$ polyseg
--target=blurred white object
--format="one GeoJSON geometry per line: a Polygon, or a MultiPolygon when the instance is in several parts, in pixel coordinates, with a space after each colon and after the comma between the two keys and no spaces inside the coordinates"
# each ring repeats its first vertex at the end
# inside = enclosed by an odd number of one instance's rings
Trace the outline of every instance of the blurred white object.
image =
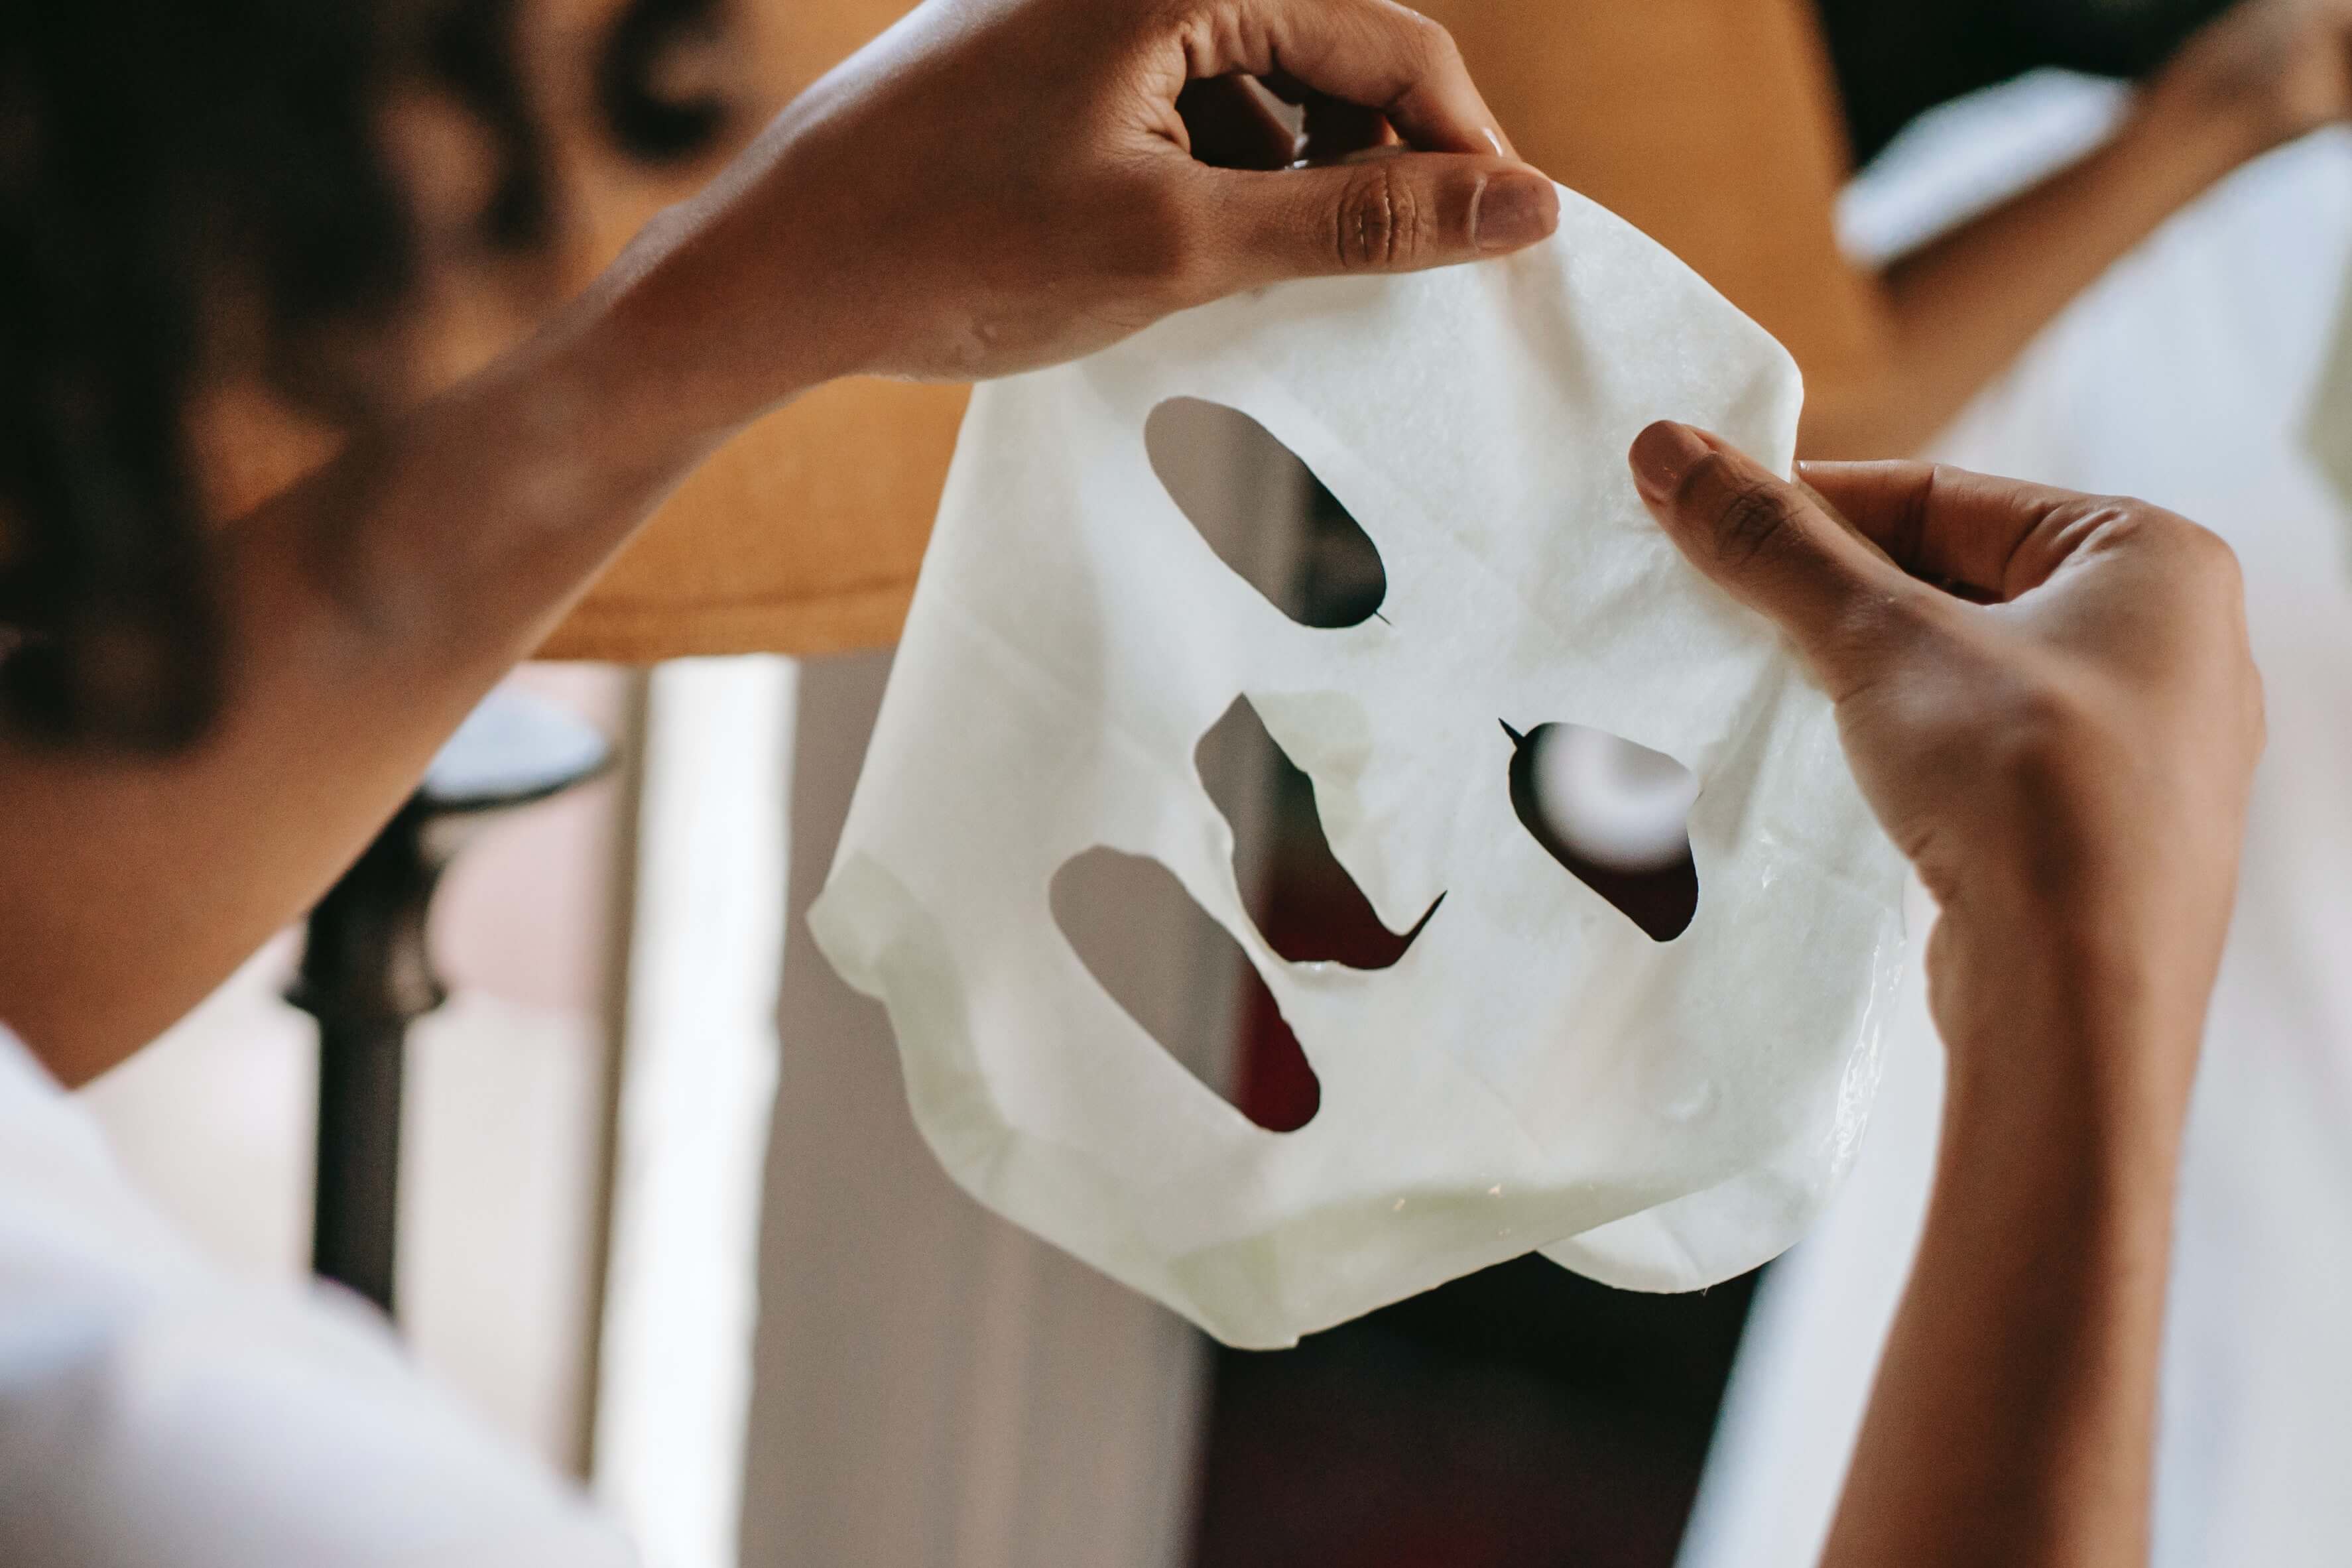
{"type": "MultiPolygon", "coordinates": [[[[1934,447],[1937,457],[2092,492],[2137,494],[2215,528],[2235,548],[2245,573],[2252,643],[2265,684],[2270,744],[2255,781],[2235,923],[2211,1010],[2182,1173],[2160,1405],[2154,1552],[2157,1568],[2340,1568],[2352,1560],[2352,1345],[2344,1313],[2352,1294],[2352,587],[2341,567],[2345,508],[2298,441],[2352,252],[2352,134],[2332,130],[2251,164],[2177,217],[2074,305],[1934,447]]],[[[1889,1031],[1887,1090],[1852,1180],[1815,1232],[1765,1280],[1682,1555],[1684,1568],[1808,1568],[1817,1561],[1926,1201],[1938,1115],[1938,1050],[1915,989],[1889,1031]]],[[[1931,148],[1915,144],[1907,177],[1928,178],[1931,148]]],[[[2112,89],[2085,86],[2086,105],[2112,89]]]]}
{"type": "Polygon", "coordinates": [[[2130,106],[2131,89],[2123,82],[2046,68],[1931,109],[1904,129],[1842,193],[1835,212],[1839,239],[1848,256],[1862,265],[1880,266],[1963,224],[2088,152],[2109,137],[2130,106]]]}
{"type": "Polygon", "coordinates": [[[89,1115],[0,1030],[0,1553],[15,1568],[590,1568],[634,1563],[629,1545],[541,1464],[494,1435],[418,1375],[373,1312],[338,1292],[232,1281],[199,1255],[124,1180],[89,1115]]]}
{"type": "Polygon", "coordinates": [[[1673,758],[1606,732],[1574,724],[1548,726],[1540,737],[1534,766],[1539,804],[1546,821],[1569,849],[1598,865],[1627,873],[1653,873],[1677,864],[1689,851],[1687,817],[1701,789],[1697,777],[1673,758]]]}

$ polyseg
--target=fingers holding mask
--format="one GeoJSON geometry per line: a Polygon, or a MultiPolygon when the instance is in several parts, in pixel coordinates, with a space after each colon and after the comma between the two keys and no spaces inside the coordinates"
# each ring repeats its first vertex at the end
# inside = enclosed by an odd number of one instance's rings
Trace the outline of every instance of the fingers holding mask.
{"type": "Polygon", "coordinates": [[[1008,373],[1093,351],[1173,310],[1292,277],[1429,267],[1500,254],[1539,240],[1557,225],[1557,195],[1548,181],[1513,157],[1444,30],[1389,0],[929,0],[796,100],[667,231],[688,312],[709,323],[707,361],[740,365],[749,403],[789,394],[775,345],[748,339],[734,323],[782,317],[776,299],[793,299],[792,370],[969,380],[1008,373]],[[1296,168],[1301,131],[1258,83],[1297,95],[1311,151],[1398,152],[1373,163],[1296,168]]]}
{"type": "Polygon", "coordinates": [[[1438,24],[1390,0],[1244,0],[1238,6],[1194,6],[1183,24],[1188,71],[1195,78],[1239,72],[1268,79],[1283,95],[1302,102],[1321,96],[1380,114],[1409,146],[1420,151],[1517,156],[1474,82],[1450,35],[1438,24]]]}
{"type": "Polygon", "coordinates": [[[1492,156],[1401,153],[1370,155],[1339,164],[1265,173],[1238,171],[1205,172],[1197,199],[1201,220],[1213,236],[1206,249],[1223,264],[1201,280],[1212,296],[1298,277],[1409,271],[1506,254],[1547,237],[1558,226],[1558,196],[1548,179],[1492,156]]]}
{"type": "Polygon", "coordinates": [[[1882,547],[1906,572],[1973,599],[2006,601],[2045,582],[2080,538],[2084,525],[2115,505],[2100,497],[1920,461],[1802,463],[1797,476],[1866,538],[1882,547]]]}
{"type": "Polygon", "coordinates": [[[1791,485],[1706,434],[1664,422],[1642,433],[1629,455],[1643,499],[1694,567],[1786,632],[1837,704],[1843,738],[1865,795],[1948,908],[1971,888],[1999,905],[2019,891],[2074,900],[2103,921],[2147,915],[2107,907],[2120,867],[2140,881],[2158,843],[2199,904],[2223,911],[2248,775],[2263,737],[2260,685],[2249,652],[2242,585],[2228,546],[2188,519],[2141,502],[2071,492],[1918,463],[1809,465],[1791,485]]]}
{"type": "Polygon", "coordinates": [[[1925,590],[1874,542],[1851,528],[1813,493],[1787,482],[1713,435],[1673,422],[1660,422],[1643,431],[1629,454],[1636,484],[1646,505],[1693,564],[1733,596],[1780,625],[1834,695],[1867,681],[1885,651],[1885,633],[1925,590]]]}
{"type": "MultiPolygon", "coordinates": [[[[1299,149],[1309,166],[1272,171],[1263,160],[1202,158],[1229,165],[1195,181],[1192,206],[1211,236],[1204,249],[1215,260],[1198,282],[1209,296],[1301,276],[1412,270],[1507,253],[1547,237],[1558,225],[1558,195],[1548,178],[1517,161],[1443,27],[1385,0],[1255,0],[1185,41],[1188,70],[1247,73],[1305,112],[1299,149]]],[[[1196,80],[1185,94],[1203,96],[1196,80]]]]}

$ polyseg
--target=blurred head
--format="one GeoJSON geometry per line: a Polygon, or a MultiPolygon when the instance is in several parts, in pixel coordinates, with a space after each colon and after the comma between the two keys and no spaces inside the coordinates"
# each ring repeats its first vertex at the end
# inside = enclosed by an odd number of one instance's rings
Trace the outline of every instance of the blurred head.
{"type": "MultiPolygon", "coordinates": [[[[541,136],[516,64],[514,0],[79,0],[0,7],[0,700],[11,728],[62,740],[146,747],[180,745],[200,732],[219,698],[224,640],[188,430],[192,401],[211,384],[254,380],[303,412],[345,429],[364,422],[398,395],[396,329],[421,268],[415,154],[462,142],[470,162],[461,225],[482,249],[519,253],[543,244],[554,225],[541,136]]],[[[718,0],[631,0],[612,21],[594,92],[608,128],[628,151],[657,159],[698,149],[718,127],[714,105],[665,103],[650,90],[655,57],[677,31],[709,22],[718,0]]]]}
{"type": "MultiPolygon", "coordinates": [[[[75,5],[13,6],[0,32],[0,601],[12,643],[0,678],[11,721],[39,733],[160,747],[185,739],[202,727],[217,693],[221,648],[184,425],[191,396],[206,376],[256,373],[291,402],[348,423],[384,396],[369,347],[395,318],[416,270],[415,224],[378,131],[398,93],[432,83],[486,83],[518,105],[503,26],[482,26],[487,8],[414,0],[79,0],[75,5]]],[[[534,239],[547,216],[543,191],[520,120],[499,128],[511,168],[483,223],[509,244],[534,239]]]]}

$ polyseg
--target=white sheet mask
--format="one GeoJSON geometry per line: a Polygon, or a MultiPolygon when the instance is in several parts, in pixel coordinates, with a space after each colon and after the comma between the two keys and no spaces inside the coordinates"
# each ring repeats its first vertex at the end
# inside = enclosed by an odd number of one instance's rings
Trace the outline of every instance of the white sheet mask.
{"type": "Polygon", "coordinates": [[[1713,427],[1776,469],[1790,464],[1801,386],[1788,354],[1664,250],[1567,191],[1557,237],[1510,259],[1405,277],[1299,282],[1177,316],[1086,361],[981,387],[973,398],[863,777],[812,928],[843,977],[888,1006],[918,1124],[950,1173],[980,1200],[1238,1346],[1272,1346],[1530,1249],[1616,1285],[1695,1289],[1759,1265],[1796,1239],[1853,1156],[1876,1077],[1876,1024],[1898,968],[1900,869],[1844,767],[1829,708],[1770,627],[1694,573],[1643,509],[1625,465],[1633,434],[1662,415],[1713,427]],[[1247,952],[1321,1081],[1319,1111],[1296,1132],[1261,1129],[1185,1071],[1095,981],[1049,910],[1055,872],[1095,845],[1159,860],[1247,952]],[[1373,540],[1387,577],[1380,616],[1335,631],[1294,622],[1219,559],[1154,476],[1144,438],[1154,408],[1182,397],[1243,411],[1302,458],[1373,540]],[[1669,755],[1701,781],[1688,821],[1699,907],[1679,938],[1658,944],[1548,854],[1513,811],[1508,735],[1551,721],[1583,725],[1669,755]],[[1331,850],[1393,932],[1441,904],[1400,961],[1379,972],[1283,961],[1249,920],[1236,886],[1231,831],[1195,771],[1195,745],[1240,695],[1307,776],[1331,850]]]}

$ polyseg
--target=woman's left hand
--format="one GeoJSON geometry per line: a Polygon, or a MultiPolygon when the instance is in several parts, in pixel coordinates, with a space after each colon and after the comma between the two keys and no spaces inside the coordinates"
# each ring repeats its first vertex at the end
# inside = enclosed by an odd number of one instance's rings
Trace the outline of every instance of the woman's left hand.
{"type": "Polygon", "coordinates": [[[2352,0],[2243,0],[2193,35],[2151,81],[2150,93],[2203,110],[2217,110],[2229,116],[2245,137],[2242,153],[2250,156],[2352,116],[2352,0]]]}

